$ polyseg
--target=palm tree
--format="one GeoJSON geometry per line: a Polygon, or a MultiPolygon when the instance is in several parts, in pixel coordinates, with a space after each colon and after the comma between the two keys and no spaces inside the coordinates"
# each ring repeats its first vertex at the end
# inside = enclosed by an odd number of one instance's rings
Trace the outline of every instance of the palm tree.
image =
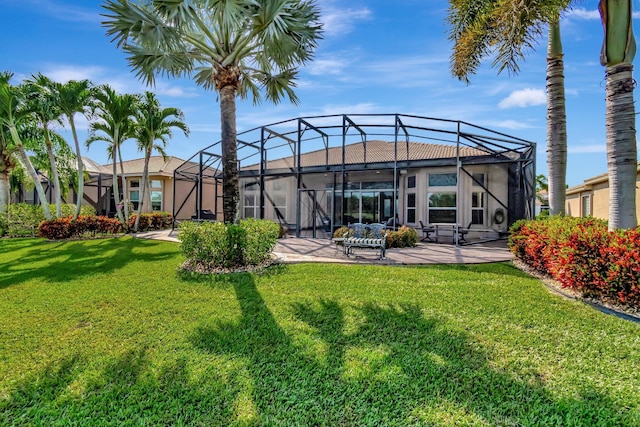
{"type": "Polygon", "coordinates": [[[73,218],[76,219],[80,212],[84,193],[84,167],[81,154],[79,141],[75,121],[75,115],[78,113],[86,116],[93,102],[91,88],[91,83],[87,80],[78,81],[72,80],[64,84],[58,83],[53,86],[57,97],[57,104],[68,122],[71,129],[75,147],[75,153],[77,160],[77,202],[75,212],[73,218]]]}
{"type": "Polygon", "coordinates": [[[460,79],[469,82],[469,75],[474,74],[483,58],[495,52],[494,64],[500,73],[505,69],[514,74],[519,71],[519,62],[523,59],[526,50],[531,49],[536,39],[542,35],[544,26],[548,27],[547,72],[546,84],[547,94],[547,159],[549,178],[549,201],[551,214],[561,215],[565,214],[567,145],[563,54],[560,33],[560,12],[569,6],[571,0],[549,0],[531,3],[528,7],[523,7],[521,2],[512,0],[498,2],[494,0],[451,0],[448,19],[451,25],[450,38],[455,42],[451,62],[452,73],[460,79]]]}
{"type": "Polygon", "coordinates": [[[106,84],[98,87],[94,94],[98,109],[96,116],[99,120],[90,124],[90,136],[86,143],[89,147],[94,141],[102,141],[108,143],[107,151],[112,161],[113,193],[117,216],[121,223],[125,224],[119,192],[117,169],[118,149],[124,141],[133,136],[133,118],[138,107],[139,99],[136,95],[117,93],[106,84]]]}
{"type": "Polygon", "coordinates": [[[318,10],[311,0],[194,0],[190,1],[158,0],[152,2],[140,0],[108,0],[105,5],[107,34],[128,54],[128,61],[139,77],[149,84],[154,83],[156,74],[164,74],[176,77],[189,75],[203,88],[216,90],[220,96],[222,165],[223,169],[223,209],[225,222],[235,221],[239,202],[236,133],[236,97],[252,96],[254,103],[261,101],[260,88],[264,89],[266,99],[277,104],[285,95],[295,104],[298,100],[293,90],[298,67],[311,59],[321,33],[318,10]]]}
{"type": "Polygon", "coordinates": [[[10,178],[17,165],[15,144],[13,145],[7,126],[2,125],[0,128],[0,213],[5,211],[9,203],[11,183],[11,179],[10,178]]]}
{"type": "Polygon", "coordinates": [[[601,54],[601,64],[606,67],[606,138],[610,195],[609,218],[609,229],[632,228],[637,225],[636,206],[637,150],[636,144],[635,113],[633,90],[635,86],[632,61],[635,55],[636,47],[632,29],[632,0],[599,0],[599,9],[604,29],[604,41],[601,54]]]}
{"type": "Polygon", "coordinates": [[[40,73],[27,80],[25,86],[28,109],[32,112],[37,121],[38,125],[43,129],[44,140],[46,151],[50,165],[49,170],[51,174],[49,178],[53,185],[55,205],[56,205],[56,217],[61,217],[61,192],[59,175],[51,135],[51,128],[57,124],[61,125],[60,117],[62,113],[58,106],[55,95],[53,91],[54,82],[40,73]]]}
{"type": "Polygon", "coordinates": [[[153,150],[158,151],[163,157],[166,157],[165,149],[168,139],[172,137],[172,132],[171,128],[176,128],[182,130],[187,137],[189,132],[182,111],[176,108],[161,108],[160,104],[154,94],[147,91],[144,96],[136,118],[136,127],[135,136],[138,143],[138,149],[144,153],[144,164],[142,182],[142,193],[140,198],[134,227],[134,231],[138,231],[140,215],[143,210],[143,204],[145,203],[150,192],[149,183],[149,161],[153,150]]]}
{"type": "MultiPolygon", "coordinates": [[[[34,121],[35,119],[30,111],[26,108],[23,88],[14,86],[10,83],[11,73],[0,73],[0,125],[2,129],[0,133],[1,142],[4,146],[3,153],[1,160],[5,161],[5,153],[9,155],[15,152],[23,166],[26,168],[30,176],[33,181],[46,219],[51,219],[51,215],[45,193],[37,173],[28,155],[21,137],[21,130],[25,127],[29,128],[35,126],[34,121]]],[[[11,164],[7,162],[10,168],[15,167],[15,164],[11,164]]]]}

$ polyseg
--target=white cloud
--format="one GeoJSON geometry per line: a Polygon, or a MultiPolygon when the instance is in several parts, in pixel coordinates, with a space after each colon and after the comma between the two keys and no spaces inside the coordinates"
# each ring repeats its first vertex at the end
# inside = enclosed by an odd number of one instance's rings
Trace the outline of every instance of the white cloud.
{"type": "Polygon", "coordinates": [[[538,105],[542,105],[546,103],[546,95],[544,90],[538,89],[527,88],[525,89],[513,91],[510,95],[499,102],[498,107],[504,109],[518,107],[525,107],[538,105]]]}
{"type": "Polygon", "coordinates": [[[311,75],[317,75],[321,76],[328,75],[337,75],[341,74],[344,69],[348,66],[350,62],[341,59],[336,57],[334,58],[326,57],[316,59],[307,65],[305,68],[311,75]]]}
{"type": "Polygon", "coordinates": [[[323,25],[324,32],[326,36],[331,37],[341,36],[353,31],[356,22],[370,19],[371,15],[371,10],[365,7],[357,8],[342,8],[333,6],[329,0],[320,5],[321,13],[320,19],[323,25]]]}
{"type": "Polygon", "coordinates": [[[600,20],[600,15],[598,10],[589,10],[582,8],[575,8],[567,12],[566,16],[570,18],[574,17],[579,19],[588,20],[600,20]]]}

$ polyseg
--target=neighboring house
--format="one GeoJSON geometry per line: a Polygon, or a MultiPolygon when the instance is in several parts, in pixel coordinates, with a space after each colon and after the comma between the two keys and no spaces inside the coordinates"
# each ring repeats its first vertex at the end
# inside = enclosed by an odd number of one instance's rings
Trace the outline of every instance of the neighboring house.
{"type": "MultiPolygon", "coordinates": [[[[535,144],[466,123],[413,116],[393,115],[342,115],[293,119],[238,134],[238,150],[240,185],[240,215],[245,218],[251,217],[271,219],[295,231],[297,236],[317,237],[330,235],[332,230],[352,222],[395,222],[418,228],[421,223],[470,225],[482,237],[496,237],[518,218],[533,218],[535,198],[535,144]]],[[[193,156],[190,162],[219,163],[219,142],[193,156]]]]}
{"type": "MultiPolygon", "coordinates": [[[[595,218],[608,219],[609,215],[609,181],[608,174],[606,173],[587,179],[581,184],[567,189],[566,194],[566,216],[583,217],[591,216],[595,218]]],[[[640,184],[636,184],[636,214],[640,219],[640,184]]],[[[635,182],[640,182],[640,162],[637,169],[638,175],[635,182]]]]}
{"type": "MultiPolygon", "coordinates": [[[[196,192],[202,191],[204,201],[201,210],[221,211],[221,202],[220,193],[213,180],[203,180],[203,185],[197,189],[194,183],[174,180],[174,171],[180,166],[190,165],[182,159],[170,155],[165,159],[161,156],[151,156],[149,164],[150,194],[146,194],[146,201],[143,206],[143,212],[164,211],[173,213],[175,193],[182,202],[195,205],[196,192]],[[219,203],[216,210],[216,199],[219,203]]],[[[86,174],[83,198],[83,203],[94,207],[99,215],[115,216],[116,208],[113,195],[112,164],[100,165],[88,158],[83,158],[86,174]]],[[[120,175],[120,164],[117,165],[120,195],[120,200],[126,200],[136,211],[142,195],[142,179],[144,164],[144,158],[123,161],[126,193],[120,175]]],[[[13,202],[39,203],[35,190],[27,190],[23,188],[11,197],[13,202]]],[[[40,176],[49,203],[54,203],[52,187],[46,176],[40,176]]],[[[193,208],[189,211],[184,210],[178,215],[173,215],[178,219],[190,219],[198,214],[193,208]]],[[[77,195],[71,188],[68,197],[62,199],[64,203],[76,203],[77,195]]],[[[203,170],[212,175],[216,173],[206,166],[203,170]]]]}
{"type": "MultiPolygon", "coordinates": [[[[146,195],[146,200],[143,206],[143,212],[164,211],[173,212],[175,193],[181,199],[195,198],[193,186],[181,182],[175,183],[174,178],[174,172],[177,167],[185,164],[185,160],[172,156],[165,157],[159,156],[151,156],[149,164],[149,171],[150,193],[146,195]]],[[[92,162],[86,162],[85,166],[90,178],[85,184],[84,197],[85,202],[94,206],[99,214],[113,216],[116,211],[112,188],[112,164],[98,166],[92,162]]],[[[123,161],[124,174],[126,187],[126,194],[120,175],[120,166],[118,162],[117,168],[119,179],[120,198],[130,203],[134,210],[138,209],[142,194],[142,178],[144,166],[144,158],[123,161]]],[[[206,202],[201,209],[216,210],[215,184],[205,182],[203,186],[203,193],[207,195],[206,202]]],[[[175,219],[189,219],[197,212],[183,212],[175,219]]]]}

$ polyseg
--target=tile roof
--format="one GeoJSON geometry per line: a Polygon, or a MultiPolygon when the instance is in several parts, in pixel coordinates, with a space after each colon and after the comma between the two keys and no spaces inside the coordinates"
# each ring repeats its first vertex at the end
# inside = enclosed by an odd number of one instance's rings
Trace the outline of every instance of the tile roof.
{"type": "MultiPolygon", "coordinates": [[[[152,175],[160,175],[173,176],[174,170],[184,162],[184,160],[174,156],[168,156],[165,162],[162,156],[151,156],[149,164],[149,173],[152,175]]],[[[144,166],[144,158],[135,159],[124,161],[123,164],[125,175],[142,175],[144,166]]],[[[112,174],[112,164],[107,164],[105,165],[99,166],[99,171],[106,174],[112,174]]],[[[118,163],[117,168],[118,173],[120,173],[120,166],[118,163]]]]}
{"type": "MultiPolygon", "coordinates": [[[[352,164],[386,162],[393,162],[395,151],[394,143],[380,140],[369,141],[345,145],[345,164],[352,164]],[[365,145],[366,147],[366,159],[365,156],[365,145]]],[[[456,145],[435,144],[415,142],[397,142],[398,161],[413,160],[424,160],[452,158],[456,158],[456,145]]],[[[327,150],[323,149],[301,154],[301,167],[332,165],[342,165],[342,147],[338,147],[331,147],[327,150]]],[[[272,160],[268,160],[267,169],[294,168],[294,156],[272,160]]],[[[473,148],[460,146],[460,157],[488,156],[486,152],[473,148]]],[[[258,165],[242,166],[242,169],[257,169],[258,165]]]]}

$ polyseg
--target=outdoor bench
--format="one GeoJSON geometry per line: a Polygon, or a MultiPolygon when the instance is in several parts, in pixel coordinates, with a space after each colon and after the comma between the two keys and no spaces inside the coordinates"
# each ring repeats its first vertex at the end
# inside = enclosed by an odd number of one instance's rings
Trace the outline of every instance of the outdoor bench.
{"type": "Polygon", "coordinates": [[[344,253],[347,257],[352,254],[354,249],[371,249],[380,251],[379,259],[385,258],[386,250],[386,228],[384,224],[371,224],[356,223],[348,225],[348,229],[344,236],[344,240],[342,241],[344,249],[344,253]]]}

